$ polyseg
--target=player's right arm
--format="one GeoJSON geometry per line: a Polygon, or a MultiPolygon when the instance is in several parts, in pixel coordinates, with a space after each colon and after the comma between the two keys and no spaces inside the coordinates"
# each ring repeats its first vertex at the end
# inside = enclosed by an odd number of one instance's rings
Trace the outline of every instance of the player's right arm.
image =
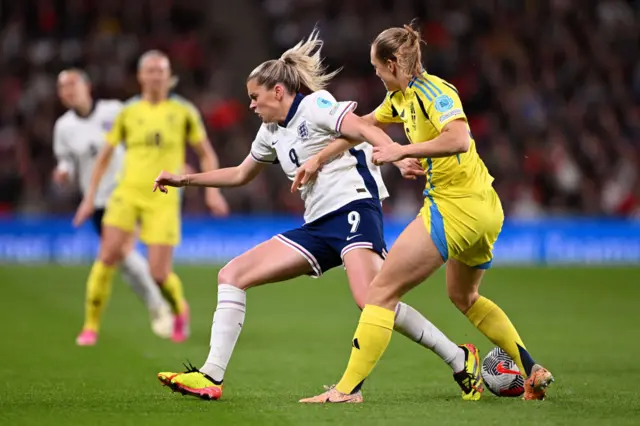
{"type": "Polygon", "coordinates": [[[252,144],[250,153],[239,166],[213,170],[202,173],[183,175],[174,175],[163,170],[154,183],[153,189],[154,193],[158,188],[161,192],[167,193],[167,186],[172,187],[197,186],[218,188],[227,187],[235,187],[244,185],[248,183],[252,180],[264,169],[265,165],[275,163],[277,159],[276,153],[268,139],[268,132],[263,124],[258,132],[252,144]]]}
{"type": "Polygon", "coordinates": [[[79,226],[91,216],[95,209],[94,203],[97,190],[102,178],[108,167],[116,147],[122,142],[125,133],[124,128],[124,119],[123,117],[125,110],[122,110],[117,116],[113,125],[106,137],[106,141],[98,155],[93,169],[89,186],[86,192],[73,220],[74,226],[79,226]]]}
{"type": "Polygon", "coordinates": [[[81,225],[95,212],[95,197],[99,184],[107,169],[114,151],[115,147],[108,144],[104,144],[96,159],[89,186],[86,192],[73,220],[73,223],[76,227],[81,225]]]}
{"type": "Polygon", "coordinates": [[[159,190],[164,193],[167,193],[167,187],[184,187],[188,186],[209,187],[215,188],[243,186],[253,180],[264,168],[266,164],[255,161],[253,157],[249,154],[241,164],[237,166],[213,170],[208,172],[192,174],[179,175],[175,175],[163,170],[154,182],[153,191],[159,190]]]}
{"type": "Polygon", "coordinates": [[[92,200],[95,198],[95,194],[103,176],[104,176],[116,147],[106,143],[102,148],[97,157],[92,174],[90,184],[87,192],[84,198],[92,200]]]}

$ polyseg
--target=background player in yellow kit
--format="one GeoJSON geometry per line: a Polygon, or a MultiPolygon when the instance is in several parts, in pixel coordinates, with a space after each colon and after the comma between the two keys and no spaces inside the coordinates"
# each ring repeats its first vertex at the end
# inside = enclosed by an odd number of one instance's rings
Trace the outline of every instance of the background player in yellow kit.
{"type": "MultiPolygon", "coordinates": [[[[141,86],[141,95],[133,98],[123,107],[107,137],[107,143],[97,159],[90,186],[74,218],[74,224],[79,225],[93,214],[94,194],[116,146],[123,142],[126,149],[124,164],[118,187],[114,191],[106,207],[101,248],[88,278],[85,323],[77,342],[90,345],[96,344],[101,315],[109,295],[114,271],[122,259],[121,247],[140,224],[140,240],[148,245],[148,255],[151,274],[172,308],[174,315],[173,341],[180,342],[187,338],[189,331],[189,312],[180,279],[172,270],[173,248],[179,244],[181,231],[179,192],[174,192],[166,197],[153,197],[148,184],[164,169],[178,174],[183,168],[187,141],[199,157],[202,170],[207,171],[218,167],[217,158],[208,140],[199,113],[191,103],[181,97],[169,94],[173,81],[169,60],[161,51],[149,51],[141,56],[138,66],[138,79],[141,86]]],[[[228,207],[218,189],[208,188],[206,192],[206,204],[215,215],[227,215],[228,207]]]]}
{"type": "MultiPolygon", "coordinates": [[[[493,246],[501,230],[504,217],[500,201],[492,186],[493,179],[478,154],[456,89],[444,80],[429,74],[422,68],[419,33],[409,26],[386,29],[376,38],[371,48],[371,61],[388,92],[382,104],[365,118],[374,124],[402,123],[411,145],[403,146],[396,143],[374,148],[374,161],[379,164],[393,162],[405,158],[420,158],[427,174],[424,206],[415,220],[409,224],[394,244],[381,270],[372,283],[353,341],[351,357],[344,375],[335,388],[301,402],[349,402],[385,351],[390,340],[394,322],[394,310],[401,297],[446,263],[446,278],[448,295],[453,302],[481,332],[511,356],[525,376],[525,399],[543,399],[547,388],[554,378],[548,371],[533,361],[516,330],[505,313],[489,299],[479,295],[478,289],[485,270],[491,266],[493,246]]],[[[469,376],[469,385],[473,385],[473,378],[469,376]]]]}

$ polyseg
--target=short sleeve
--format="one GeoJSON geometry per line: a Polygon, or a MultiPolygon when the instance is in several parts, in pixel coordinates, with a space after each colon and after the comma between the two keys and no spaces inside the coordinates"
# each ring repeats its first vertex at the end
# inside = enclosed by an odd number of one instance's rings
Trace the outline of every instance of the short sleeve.
{"type": "Polygon", "coordinates": [[[201,142],[206,139],[206,132],[201,115],[197,109],[194,105],[190,104],[186,106],[187,114],[187,139],[190,144],[195,144],[201,142]]]}
{"type": "Polygon", "coordinates": [[[64,133],[60,121],[57,121],[54,126],[53,139],[53,146],[54,152],[57,162],[56,168],[61,171],[71,174],[74,174],[75,170],[75,165],[73,153],[64,137],[64,133]]]}
{"type": "Polygon", "coordinates": [[[437,95],[429,104],[427,108],[427,112],[430,120],[439,133],[448,123],[457,119],[461,119],[468,120],[463,110],[462,104],[457,92],[447,85],[442,84],[434,85],[434,86],[438,91],[437,95]]]}
{"type": "Polygon", "coordinates": [[[124,117],[127,109],[123,109],[118,113],[112,126],[106,136],[106,141],[109,145],[114,147],[118,145],[123,141],[125,133],[124,126],[124,117]]]}
{"type": "Polygon", "coordinates": [[[309,116],[313,118],[314,123],[321,129],[332,132],[339,133],[342,121],[346,115],[357,107],[357,103],[352,101],[341,102],[337,102],[333,96],[328,92],[323,90],[315,93],[309,106],[310,112],[309,116]]]}
{"type": "Polygon", "coordinates": [[[269,131],[268,133],[264,123],[260,128],[251,146],[251,156],[256,162],[268,164],[275,164],[277,161],[277,156],[276,152],[268,138],[269,131]]]}
{"type": "Polygon", "coordinates": [[[383,102],[376,108],[374,112],[376,120],[380,123],[401,123],[402,119],[400,118],[398,113],[392,103],[392,98],[395,92],[388,92],[383,102]]]}

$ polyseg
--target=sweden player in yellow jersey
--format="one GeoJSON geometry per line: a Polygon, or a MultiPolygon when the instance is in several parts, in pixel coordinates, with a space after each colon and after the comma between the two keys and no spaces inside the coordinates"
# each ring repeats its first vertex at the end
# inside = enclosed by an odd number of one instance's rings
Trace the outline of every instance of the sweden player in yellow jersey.
{"type": "MultiPolygon", "coordinates": [[[[97,158],[90,186],[73,222],[78,226],[93,213],[93,200],[95,192],[116,146],[123,142],[126,149],[124,164],[117,188],[113,192],[106,206],[101,248],[88,278],[85,322],[77,343],[84,345],[96,344],[102,311],[109,296],[114,269],[121,261],[121,247],[139,225],[141,241],[147,244],[150,272],[174,312],[173,342],[181,342],[189,336],[189,314],[180,279],[172,270],[173,249],[180,242],[180,200],[177,191],[166,197],[156,197],[149,189],[149,184],[161,170],[181,171],[185,160],[185,151],[187,142],[199,156],[201,168],[206,171],[218,168],[217,158],[208,140],[199,114],[192,104],[179,96],[169,95],[173,79],[168,58],[160,51],[149,51],[140,57],[138,69],[138,79],[141,86],[141,95],[130,100],[121,111],[106,138],[107,142],[97,158]]],[[[215,215],[227,215],[228,208],[218,189],[206,189],[206,204],[215,215]]]]}
{"type": "MultiPolygon", "coordinates": [[[[485,271],[491,266],[493,246],[501,230],[504,216],[499,198],[492,186],[493,179],[478,155],[461,102],[455,87],[443,80],[424,71],[421,63],[420,34],[409,26],[384,30],[371,46],[371,62],[389,92],[382,104],[365,118],[370,122],[381,127],[391,123],[402,123],[411,145],[402,146],[397,143],[374,147],[374,161],[379,164],[392,162],[407,158],[420,158],[426,173],[425,203],[419,215],[401,234],[391,249],[380,271],[373,281],[353,341],[353,348],[347,368],[340,382],[327,392],[301,402],[350,402],[388,346],[394,322],[394,310],[401,297],[445,264],[448,295],[457,308],[486,336],[511,356],[525,376],[525,399],[543,399],[548,385],[553,381],[552,375],[532,359],[507,315],[492,301],[478,294],[478,289],[485,271]]],[[[469,374],[467,386],[480,388],[481,384],[469,374]]],[[[476,399],[480,396],[472,392],[464,395],[464,399],[476,399]]]]}

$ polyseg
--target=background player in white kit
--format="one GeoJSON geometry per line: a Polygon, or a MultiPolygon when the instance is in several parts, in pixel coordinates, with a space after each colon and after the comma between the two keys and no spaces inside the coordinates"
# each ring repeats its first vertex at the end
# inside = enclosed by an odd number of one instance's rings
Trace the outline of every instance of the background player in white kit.
{"type": "MultiPolygon", "coordinates": [[[[58,94],[61,101],[69,110],[56,121],[54,128],[53,147],[58,162],[53,174],[54,181],[59,184],[68,184],[73,180],[77,181],[83,193],[88,189],[96,157],[105,142],[105,135],[123,106],[119,100],[94,100],[91,95],[89,78],[83,70],[71,69],[60,72],[58,79],[58,94]]],[[[170,338],[173,326],[173,317],[169,306],[162,296],[155,282],[150,274],[147,262],[143,256],[134,249],[135,239],[131,238],[122,249],[124,260],[121,271],[124,279],[148,308],[153,332],[162,338],[170,338]]],[[[96,194],[95,203],[95,211],[92,220],[95,229],[100,235],[105,205],[117,182],[117,175],[122,165],[123,148],[119,148],[114,155],[96,194]]],[[[101,289],[87,289],[86,304],[95,303],[90,294],[101,289]]],[[[83,341],[77,341],[78,345],[83,345],[83,341]]]]}
{"type": "MultiPolygon", "coordinates": [[[[306,274],[318,277],[331,268],[344,264],[353,296],[358,306],[362,308],[370,282],[381,267],[386,251],[381,203],[388,195],[378,167],[371,163],[372,147],[365,143],[324,164],[315,181],[300,187],[305,206],[305,226],[280,234],[230,261],[218,274],[218,303],[213,319],[210,353],[203,367],[199,369],[192,367],[185,373],[158,373],[160,381],[175,391],[207,399],[219,399],[222,394],[223,377],[244,322],[246,305],[246,290],[254,286],[282,281],[306,274]]],[[[321,43],[315,30],[308,40],[285,52],[280,59],[264,62],[248,76],[247,85],[252,110],[260,116],[263,123],[252,145],[250,155],[238,166],[204,173],[178,176],[162,171],[153,188],[167,193],[166,187],[198,186],[227,187],[244,185],[257,176],[266,164],[279,163],[290,180],[294,180],[298,167],[329,144],[335,138],[344,135],[354,140],[370,140],[375,146],[393,143],[386,134],[353,114],[355,102],[337,102],[324,88],[336,73],[324,74],[320,54],[321,43]],[[306,89],[313,92],[306,97],[299,92],[306,89]]],[[[397,310],[396,329],[414,341],[433,350],[456,372],[478,367],[462,348],[453,343],[418,312],[404,303],[400,303],[397,310]]],[[[409,161],[397,164],[406,173],[413,163],[409,161]]],[[[363,399],[358,390],[357,397],[363,399]]]]}

